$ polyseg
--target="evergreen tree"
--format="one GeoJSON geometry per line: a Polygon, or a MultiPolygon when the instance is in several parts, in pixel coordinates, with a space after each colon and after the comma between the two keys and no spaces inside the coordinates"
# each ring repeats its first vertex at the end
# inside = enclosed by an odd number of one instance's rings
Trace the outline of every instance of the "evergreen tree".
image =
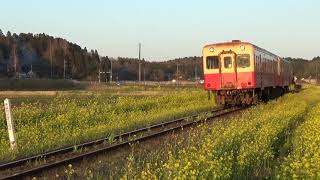
{"type": "Polygon", "coordinates": [[[11,38],[12,36],[10,31],[7,31],[7,35],[6,36],[7,38],[11,38]]]}

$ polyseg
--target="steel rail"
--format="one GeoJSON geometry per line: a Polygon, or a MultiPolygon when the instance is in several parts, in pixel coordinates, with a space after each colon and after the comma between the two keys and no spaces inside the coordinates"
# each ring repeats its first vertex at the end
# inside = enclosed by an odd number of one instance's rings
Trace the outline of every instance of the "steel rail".
{"type": "MultiPolygon", "coordinates": [[[[75,156],[49,163],[25,170],[20,171],[4,177],[0,177],[0,179],[14,179],[34,174],[56,167],[80,161],[87,157],[96,155],[101,153],[111,151],[120,148],[124,146],[128,146],[132,143],[145,141],[149,139],[157,137],[179,129],[197,124],[204,121],[203,119],[192,121],[186,121],[188,119],[197,117],[199,114],[194,115],[185,117],[170,121],[165,122],[147,127],[138,129],[130,132],[121,134],[114,137],[114,139],[129,138],[129,137],[142,132],[148,131],[152,129],[159,128],[167,126],[185,121],[187,122],[178,125],[174,127],[169,128],[137,138],[131,139],[114,144],[107,145],[101,148],[95,149],[75,156]]],[[[81,148],[96,145],[105,142],[109,138],[105,138],[85,143],[60,149],[42,154],[6,163],[0,165],[0,170],[7,169],[25,164],[28,162],[33,161],[40,159],[44,159],[44,157],[53,156],[66,153],[71,152],[76,148],[81,148]]],[[[226,115],[245,109],[246,108],[236,108],[224,109],[218,109],[206,112],[201,112],[206,114],[213,113],[218,113],[206,118],[207,119],[212,119],[226,115]]]]}
{"type": "MultiPolygon", "coordinates": [[[[65,147],[50,151],[40,154],[28,157],[23,158],[16,160],[0,164],[0,171],[10,168],[23,165],[24,164],[36,161],[40,159],[51,157],[56,155],[61,154],[72,152],[76,149],[79,149],[92,146],[101,144],[109,140],[109,137],[105,137],[99,139],[79,144],[65,147]]],[[[198,116],[199,114],[204,113],[212,113],[223,110],[223,108],[218,108],[220,109],[217,109],[205,112],[201,112],[193,115],[180,118],[169,121],[165,121],[161,123],[142,128],[136,129],[132,131],[120,134],[113,137],[113,140],[119,140],[122,138],[127,138],[136,134],[151,130],[157,128],[180,122],[185,120],[189,118],[194,118],[198,116]]]]}

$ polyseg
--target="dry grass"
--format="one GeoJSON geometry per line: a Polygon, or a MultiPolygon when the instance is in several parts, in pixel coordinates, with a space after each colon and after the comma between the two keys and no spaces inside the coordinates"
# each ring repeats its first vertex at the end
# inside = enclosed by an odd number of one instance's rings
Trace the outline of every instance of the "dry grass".
{"type": "Polygon", "coordinates": [[[11,97],[15,97],[19,96],[19,97],[36,96],[56,96],[58,92],[56,91],[0,91],[0,97],[6,97],[10,98],[11,97]]]}

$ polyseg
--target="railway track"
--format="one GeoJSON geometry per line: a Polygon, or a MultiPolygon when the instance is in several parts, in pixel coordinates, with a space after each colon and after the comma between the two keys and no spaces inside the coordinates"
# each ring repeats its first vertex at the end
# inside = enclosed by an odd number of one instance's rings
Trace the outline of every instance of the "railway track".
{"type": "Polygon", "coordinates": [[[199,114],[197,114],[161,123],[147,127],[134,130],[133,131],[117,135],[113,139],[115,143],[105,144],[111,139],[105,138],[59,149],[41,154],[5,163],[0,165],[0,179],[16,179],[37,174],[47,170],[69,164],[75,163],[84,159],[85,158],[112,151],[123,147],[128,146],[132,143],[145,141],[149,139],[158,137],[165,134],[187,127],[198,124],[208,119],[210,120],[236,112],[245,109],[239,107],[235,107],[227,109],[220,108],[200,114],[205,115],[206,119],[199,119],[199,114]],[[32,165],[40,162],[45,162],[39,165],[32,165]],[[79,150],[80,148],[82,152],[75,152],[75,150],[79,150]]]}

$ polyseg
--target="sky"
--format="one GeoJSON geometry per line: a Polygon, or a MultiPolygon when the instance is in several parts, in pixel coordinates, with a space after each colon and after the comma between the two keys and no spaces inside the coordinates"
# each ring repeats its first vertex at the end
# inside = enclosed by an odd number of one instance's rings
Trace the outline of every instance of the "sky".
{"type": "Polygon", "coordinates": [[[299,57],[309,59],[320,55],[320,0],[270,0],[266,1],[258,0],[149,0],[123,0],[119,1],[109,0],[27,0],[6,0],[1,2],[0,19],[0,28],[5,34],[8,30],[13,33],[45,33],[57,37],[61,37],[88,49],[97,49],[101,56],[138,58],[138,43],[142,43],[142,57],[150,61],[159,61],[188,56],[201,56],[202,47],[207,44],[236,40],[251,42],[282,57],[299,57]]]}

